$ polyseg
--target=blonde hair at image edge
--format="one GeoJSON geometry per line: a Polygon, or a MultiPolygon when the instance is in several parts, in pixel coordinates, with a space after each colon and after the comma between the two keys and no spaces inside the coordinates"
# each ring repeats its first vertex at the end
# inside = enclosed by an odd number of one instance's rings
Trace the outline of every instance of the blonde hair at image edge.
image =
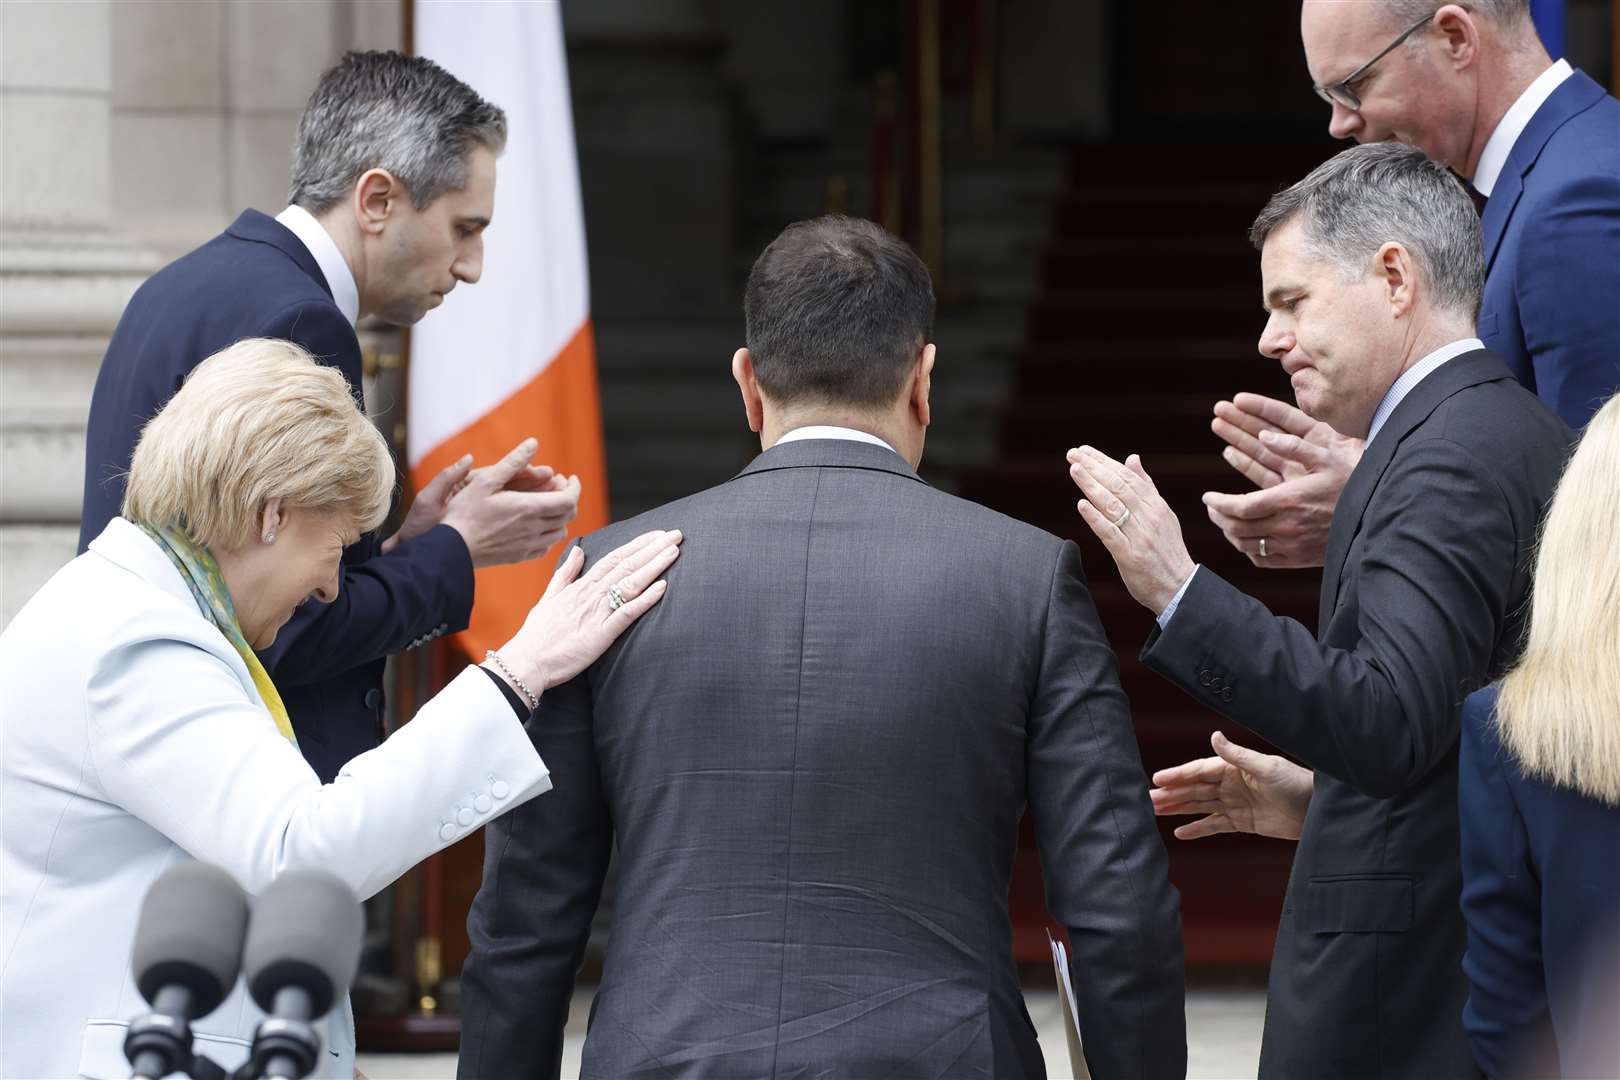
{"type": "Polygon", "coordinates": [[[1502,740],[1526,774],[1566,787],[1608,804],[1620,806],[1620,540],[1620,397],[1618,393],[1595,415],[1566,467],[1544,521],[1537,553],[1526,651],[1502,681],[1496,714],[1502,740]]]}
{"type": "Polygon", "coordinates": [[[378,527],[388,512],[395,484],[394,464],[381,434],[359,409],[341,372],[316,362],[306,350],[286,340],[255,338],[237,342],[202,361],[166,405],[145,426],[131,461],[122,513],[125,519],[184,529],[194,541],[216,551],[233,551],[255,538],[264,504],[277,496],[287,506],[342,513],[363,532],[378,527]]]}

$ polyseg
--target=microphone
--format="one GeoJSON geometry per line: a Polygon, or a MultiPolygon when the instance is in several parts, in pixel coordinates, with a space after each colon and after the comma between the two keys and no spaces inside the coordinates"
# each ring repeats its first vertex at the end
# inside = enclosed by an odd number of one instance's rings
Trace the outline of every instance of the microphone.
{"type": "Polygon", "coordinates": [[[137,1080],[155,1080],[176,1071],[193,1072],[191,1022],[214,1011],[234,986],[240,966],[249,907],[245,893],[225,871],[199,862],[181,862],[169,868],[153,883],[143,900],[133,945],[132,968],[138,989],[154,1011],[131,1022],[123,1049],[137,1080]]]}
{"type": "Polygon", "coordinates": [[[359,901],[345,883],[325,871],[303,870],[282,874],[257,900],[244,948],[243,971],[251,997],[268,1016],[256,1030],[250,1064],[253,1077],[300,1080],[314,1070],[321,1051],[321,1040],[313,1024],[331,1010],[339,995],[347,993],[357,971],[364,930],[364,916],[359,901]]]}

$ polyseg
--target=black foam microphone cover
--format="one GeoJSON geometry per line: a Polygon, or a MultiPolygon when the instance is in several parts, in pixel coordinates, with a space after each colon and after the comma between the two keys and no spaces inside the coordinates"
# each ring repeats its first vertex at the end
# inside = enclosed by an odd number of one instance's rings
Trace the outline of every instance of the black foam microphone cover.
{"type": "Polygon", "coordinates": [[[364,916],[359,900],[344,882],[325,871],[301,870],[282,874],[256,901],[244,949],[243,970],[253,1000],[267,1013],[273,1013],[277,992],[295,986],[309,995],[313,1019],[326,1015],[339,994],[346,994],[357,971],[364,930],[364,916]]]}
{"type": "Polygon", "coordinates": [[[241,964],[244,936],[248,921],[248,903],[244,891],[225,871],[203,863],[189,861],[174,864],[153,883],[143,900],[133,945],[132,968],[139,991],[152,1004],[161,988],[179,984],[191,993],[192,1020],[214,1011],[235,984],[241,964]]]}

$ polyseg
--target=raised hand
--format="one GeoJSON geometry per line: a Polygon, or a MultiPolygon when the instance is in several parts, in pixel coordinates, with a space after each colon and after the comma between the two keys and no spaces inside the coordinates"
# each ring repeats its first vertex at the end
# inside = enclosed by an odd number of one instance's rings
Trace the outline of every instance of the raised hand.
{"type": "Polygon", "coordinates": [[[1321,565],[1325,557],[1328,535],[1337,498],[1362,455],[1363,441],[1342,435],[1287,403],[1261,395],[1244,393],[1216,404],[1211,429],[1228,444],[1222,457],[1260,489],[1246,494],[1204,493],[1203,500],[1210,519],[1234,546],[1262,568],[1295,568],[1321,565]]]}
{"type": "MultiPolygon", "coordinates": [[[[399,530],[381,544],[381,553],[387,554],[399,545],[427,532],[442,522],[451,499],[467,482],[473,459],[469,454],[441,470],[415,497],[399,530]]],[[[549,480],[550,469],[543,467],[549,480]]]]}
{"type": "Polygon", "coordinates": [[[1228,832],[1241,832],[1285,839],[1299,838],[1315,784],[1312,772],[1286,759],[1237,746],[1217,730],[1210,738],[1216,755],[1155,772],[1150,796],[1156,816],[1203,814],[1200,819],[1174,829],[1178,839],[1192,839],[1228,832]]]}
{"type": "Polygon", "coordinates": [[[529,465],[539,443],[529,437],[494,465],[473,470],[450,500],[443,521],[456,529],[466,542],[475,568],[522,562],[537,558],[566,537],[567,527],[577,513],[580,488],[579,478],[555,476],[549,467],[529,465]]]}
{"type": "Polygon", "coordinates": [[[1182,538],[1179,521],[1159,493],[1137,455],[1130,455],[1124,465],[1087,445],[1068,451],[1071,478],[1085,497],[1077,503],[1078,513],[1109,550],[1131,595],[1158,616],[1196,568],[1182,538]]]}
{"type": "Polygon", "coordinates": [[[624,630],[662,598],[668,585],[660,577],[678,557],[681,532],[647,532],[604,556],[582,575],[585,560],[581,549],[575,546],[557,567],[543,596],[529,613],[516,635],[498,650],[503,662],[536,692],[572,679],[598,658],[624,630]]]}

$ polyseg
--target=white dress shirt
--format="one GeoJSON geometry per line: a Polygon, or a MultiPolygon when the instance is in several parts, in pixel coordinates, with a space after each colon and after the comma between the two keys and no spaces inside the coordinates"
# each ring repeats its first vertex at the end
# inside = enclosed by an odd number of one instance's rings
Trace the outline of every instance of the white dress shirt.
{"type": "MultiPolygon", "coordinates": [[[[1484,348],[1483,342],[1477,338],[1468,338],[1449,343],[1429,353],[1401,374],[1389,388],[1375,411],[1364,443],[1370,445],[1389,416],[1403,399],[1425,378],[1444,363],[1462,354],[1484,348]]],[[[1165,629],[1200,567],[1196,566],[1194,570],[1183,583],[1166,607],[1156,618],[1161,630],[1165,629]]]]}
{"type": "Polygon", "coordinates": [[[809,425],[791,430],[780,437],[774,445],[795,441],[815,439],[835,439],[862,442],[882,447],[898,454],[893,447],[884,440],[867,432],[846,427],[831,425],[809,425]]]}
{"type": "Polygon", "coordinates": [[[1515,144],[1536,113],[1559,85],[1573,73],[1571,65],[1561,58],[1537,77],[1508,110],[1490,136],[1477,164],[1471,185],[1484,196],[1489,197],[1515,144]]]}
{"type": "Polygon", "coordinates": [[[315,260],[324,277],[336,304],[351,326],[356,325],[359,315],[359,300],[357,286],[351,270],[335,242],[320,222],[304,208],[290,204],[274,219],[293,232],[315,260]]]}

